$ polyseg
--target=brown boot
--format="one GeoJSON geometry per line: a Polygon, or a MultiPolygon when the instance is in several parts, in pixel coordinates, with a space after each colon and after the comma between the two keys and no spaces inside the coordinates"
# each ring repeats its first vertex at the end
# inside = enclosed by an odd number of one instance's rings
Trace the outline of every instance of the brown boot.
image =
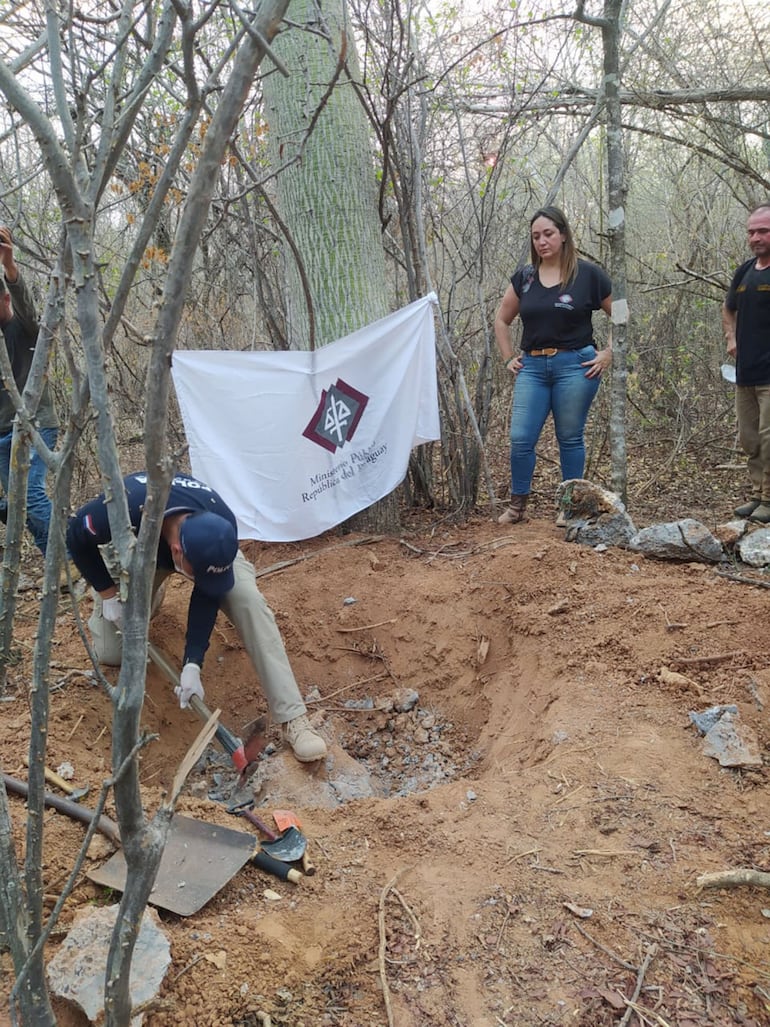
{"type": "Polygon", "coordinates": [[[529,497],[528,495],[512,495],[510,504],[502,514],[497,519],[498,524],[516,524],[527,520],[526,513],[526,509],[529,497]]]}

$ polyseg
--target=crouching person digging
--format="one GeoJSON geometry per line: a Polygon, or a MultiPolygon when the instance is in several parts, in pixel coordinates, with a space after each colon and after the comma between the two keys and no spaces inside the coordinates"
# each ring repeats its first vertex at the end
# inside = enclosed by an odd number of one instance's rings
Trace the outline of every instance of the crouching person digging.
{"type": "MultiPolygon", "coordinates": [[[[188,612],[183,667],[176,692],[182,709],[187,709],[193,694],[204,700],[201,670],[217,615],[221,608],[238,632],[259,678],[273,721],[281,726],[282,735],[300,762],[314,762],[327,756],[326,744],[310,723],[272,611],[257,588],[254,569],[239,550],[235,516],[221,497],[209,486],[190,476],[177,474],[172,481],[162,523],[153,590],[155,599],[166,577],[176,572],[193,582],[188,612]]],[[[66,545],[75,565],[94,590],[94,608],[88,623],[98,661],[107,665],[119,666],[122,654],[122,605],[117,587],[98,548],[112,540],[105,497],[103,493],[80,508],[69,521],[66,545]]],[[[147,474],[139,471],[124,478],[130,520],[135,532],[140,527],[147,491],[147,474]]]]}

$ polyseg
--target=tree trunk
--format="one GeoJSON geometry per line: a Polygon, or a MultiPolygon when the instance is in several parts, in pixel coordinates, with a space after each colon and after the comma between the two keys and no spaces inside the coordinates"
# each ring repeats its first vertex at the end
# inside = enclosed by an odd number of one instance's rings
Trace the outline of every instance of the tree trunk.
{"type": "MultiPolygon", "coordinates": [[[[291,0],[289,18],[304,27],[276,37],[275,51],[293,73],[287,78],[272,74],[264,83],[265,107],[270,129],[272,161],[277,172],[277,208],[294,245],[284,247],[286,322],[289,345],[296,349],[310,349],[330,343],[386,315],[389,310],[384,251],[381,238],[377,204],[377,191],[368,122],[351,80],[359,81],[358,62],[344,0],[319,7],[313,0],[291,0]]],[[[349,525],[361,530],[397,531],[399,524],[396,492],[355,517],[349,525]]]]}
{"type": "Polygon", "coordinates": [[[626,180],[624,147],[619,92],[621,75],[619,53],[623,0],[605,0],[605,16],[602,28],[604,55],[604,85],[606,97],[607,131],[608,205],[609,209],[608,232],[610,243],[610,269],[613,286],[613,369],[611,387],[610,438],[612,487],[625,503],[627,496],[627,457],[625,424],[628,374],[627,359],[627,279],[625,222],[626,180]]]}

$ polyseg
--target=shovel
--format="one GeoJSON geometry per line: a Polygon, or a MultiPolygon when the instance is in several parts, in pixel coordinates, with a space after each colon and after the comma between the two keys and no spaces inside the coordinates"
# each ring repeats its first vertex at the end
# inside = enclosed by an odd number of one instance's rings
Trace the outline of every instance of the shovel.
{"type": "MultiPolygon", "coordinates": [[[[230,757],[233,764],[239,772],[239,783],[244,783],[266,743],[266,718],[262,717],[253,723],[250,733],[245,742],[236,737],[222,724],[218,724],[215,734],[217,740],[230,757]]],[[[148,656],[166,678],[177,688],[180,683],[179,675],[168,657],[152,643],[148,643],[148,656]]],[[[208,721],[211,715],[204,703],[196,696],[190,698],[190,706],[202,720],[208,721]]]]}
{"type": "MultiPolygon", "coordinates": [[[[152,892],[148,901],[155,906],[181,916],[188,916],[196,912],[218,893],[246,863],[250,862],[259,869],[296,885],[304,876],[297,870],[259,850],[259,844],[251,834],[175,814],[172,819],[152,892]]],[[[88,878],[97,884],[120,891],[125,889],[127,871],[124,853],[120,849],[103,865],[87,873],[88,878]]],[[[45,805],[88,825],[95,819],[94,813],[82,805],[49,793],[44,793],[45,805]]],[[[106,816],[100,816],[96,828],[119,848],[121,842],[118,826],[106,816]]],[[[29,792],[26,783],[3,773],[3,778],[7,791],[26,798],[29,792]]]]}
{"type": "Polygon", "coordinates": [[[291,863],[301,860],[307,847],[307,840],[297,826],[290,826],[280,834],[273,832],[267,825],[253,810],[254,802],[253,798],[243,802],[230,804],[226,807],[228,812],[234,815],[244,817],[266,836],[267,841],[260,841],[261,850],[283,863],[291,863]]]}

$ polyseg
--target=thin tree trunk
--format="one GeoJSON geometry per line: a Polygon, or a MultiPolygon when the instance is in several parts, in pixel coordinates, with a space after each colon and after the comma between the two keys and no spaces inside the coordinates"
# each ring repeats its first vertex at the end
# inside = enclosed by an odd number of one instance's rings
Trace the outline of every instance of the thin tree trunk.
{"type": "Polygon", "coordinates": [[[610,243],[610,268],[613,286],[613,367],[611,385],[610,441],[611,453],[611,477],[612,487],[625,503],[627,496],[627,455],[625,426],[628,372],[627,355],[627,282],[625,216],[625,205],[627,192],[624,145],[619,93],[620,75],[619,49],[623,0],[605,0],[605,17],[602,29],[604,52],[604,88],[606,97],[607,123],[608,217],[608,232],[610,243]]]}

